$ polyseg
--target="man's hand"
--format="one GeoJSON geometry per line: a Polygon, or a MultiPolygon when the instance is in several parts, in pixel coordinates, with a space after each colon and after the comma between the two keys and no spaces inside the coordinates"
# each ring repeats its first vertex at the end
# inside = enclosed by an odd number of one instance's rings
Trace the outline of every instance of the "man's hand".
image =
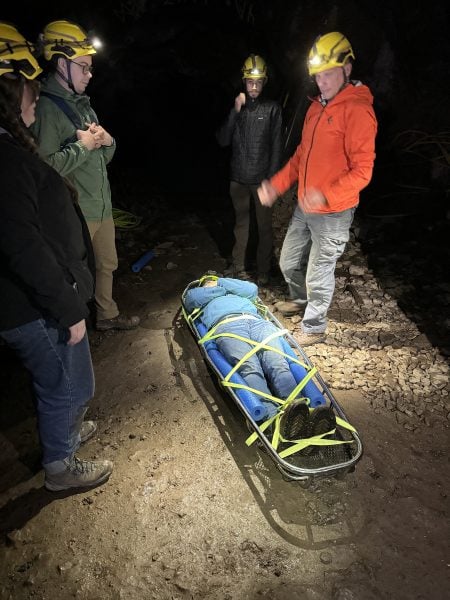
{"type": "Polygon", "coordinates": [[[70,337],[67,343],[68,346],[73,346],[80,342],[84,337],[86,333],[86,326],[84,318],[83,320],[69,327],[70,337]]]}
{"type": "Polygon", "coordinates": [[[257,193],[260,201],[263,206],[271,207],[275,202],[279,195],[277,191],[271,184],[268,180],[263,180],[259,188],[257,189],[257,193]]]}
{"type": "Polygon", "coordinates": [[[87,150],[91,151],[95,149],[100,147],[100,144],[96,140],[94,134],[89,130],[77,130],[76,133],[77,139],[82,142],[83,146],[85,146],[87,150]]]}
{"type": "Polygon", "coordinates": [[[243,105],[245,105],[246,100],[245,93],[243,93],[241,92],[235,99],[235,103],[234,107],[236,112],[239,113],[243,105]]]}
{"type": "Polygon", "coordinates": [[[100,146],[111,146],[113,143],[113,137],[101,126],[95,123],[87,123],[88,129],[94,136],[96,143],[100,146]]]}
{"type": "Polygon", "coordinates": [[[321,191],[315,188],[308,188],[302,200],[301,204],[304,211],[306,213],[316,212],[318,208],[326,206],[327,202],[325,197],[321,191]]]}

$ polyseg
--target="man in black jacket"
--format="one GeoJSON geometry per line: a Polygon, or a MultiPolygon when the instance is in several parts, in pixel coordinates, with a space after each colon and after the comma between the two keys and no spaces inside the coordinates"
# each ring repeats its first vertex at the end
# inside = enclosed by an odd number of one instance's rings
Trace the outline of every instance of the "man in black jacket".
{"type": "Polygon", "coordinates": [[[233,264],[230,275],[240,278],[246,278],[245,269],[245,258],[249,236],[250,216],[250,199],[254,204],[258,229],[257,263],[258,285],[268,284],[272,252],[272,211],[259,202],[256,190],[260,182],[278,170],[281,156],[281,108],[277,102],[264,99],[260,96],[267,81],[267,67],[265,62],[260,56],[252,54],[245,61],[242,70],[245,93],[241,92],[235,99],[234,105],[226,121],[217,133],[217,140],[222,147],[231,146],[232,154],[231,158],[230,191],[235,213],[235,225],[234,230],[235,242],[232,253],[233,264]]]}

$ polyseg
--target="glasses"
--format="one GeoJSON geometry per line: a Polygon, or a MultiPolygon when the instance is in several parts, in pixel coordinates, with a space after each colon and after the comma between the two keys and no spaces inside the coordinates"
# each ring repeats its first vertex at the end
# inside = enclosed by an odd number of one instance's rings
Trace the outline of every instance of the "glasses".
{"type": "Polygon", "coordinates": [[[81,64],[73,60],[72,59],[71,63],[76,65],[80,67],[82,70],[83,74],[93,73],[94,67],[91,65],[85,64],[81,64]]]}

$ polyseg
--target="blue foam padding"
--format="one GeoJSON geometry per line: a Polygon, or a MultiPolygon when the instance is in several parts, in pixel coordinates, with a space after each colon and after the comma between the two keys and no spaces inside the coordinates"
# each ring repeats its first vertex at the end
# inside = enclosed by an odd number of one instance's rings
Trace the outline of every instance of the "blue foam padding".
{"type": "MultiPolygon", "coordinates": [[[[244,389],[233,388],[233,391],[242,403],[255,422],[263,421],[268,415],[268,408],[256,394],[244,389]]],[[[213,340],[205,343],[204,348],[212,362],[224,378],[233,368],[224,357],[213,340]]],[[[236,371],[232,376],[229,381],[237,384],[246,385],[244,380],[236,371]]],[[[196,326],[201,337],[207,334],[207,328],[201,322],[197,321],[196,326]]]]}
{"type": "MultiPolygon", "coordinates": [[[[312,379],[302,388],[301,394],[305,397],[309,398],[311,408],[315,408],[318,406],[325,405],[326,401],[323,395],[318,388],[312,379]]],[[[300,365],[294,362],[289,362],[290,370],[298,384],[308,373],[306,369],[300,365]]],[[[285,353],[298,360],[298,357],[289,344],[284,338],[281,338],[281,342],[285,353]]]]}
{"type": "Polygon", "coordinates": [[[137,261],[133,263],[131,267],[132,271],[136,273],[140,271],[155,255],[154,251],[152,250],[148,250],[150,251],[145,252],[137,261]]]}
{"type": "MultiPolygon", "coordinates": [[[[261,400],[259,396],[253,393],[248,390],[233,388],[233,391],[245,407],[255,422],[263,421],[268,415],[268,408],[261,400]]],[[[204,347],[209,357],[224,378],[231,371],[232,367],[224,357],[217,347],[215,342],[212,340],[205,343],[204,347]]],[[[315,408],[322,405],[326,405],[326,400],[313,380],[310,380],[304,387],[301,392],[303,396],[309,398],[311,408],[315,408]]],[[[297,383],[304,379],[308,372],[304,367],[294,362],[289,361],[290,369],[297,383]]],[[[298,360],[298,357],[290,345],[284,338],[280,338],[284,352],[290,356],[298,360]]],[[[201,321],[196,321],[196,327],[201,338],[206,335],[207,329],[201,321]]],[[[246,385],[244,380],[236,371],[230,379],[232,383],[246,385]]]]}

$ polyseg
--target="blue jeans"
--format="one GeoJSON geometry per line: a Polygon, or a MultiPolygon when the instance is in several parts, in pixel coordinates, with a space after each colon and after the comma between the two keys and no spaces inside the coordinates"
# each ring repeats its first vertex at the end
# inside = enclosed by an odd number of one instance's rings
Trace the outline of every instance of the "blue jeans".
{"type": "Polygon", "coordinates": [[[349,231],[354,216],[355,208],[340,212],[323,214],[315,213],[304,213],[298,206],[294,212],[284,240],[280,257],[280,269],[288,285],[291,299],[300,304],[307,304],[302,322],[302,330],[307,333],[321,333],[326,330],[327,322],[326,316],[331,303],[335,287],[335,268],[337,260],[342,254],[349,239],[349,231]]]}
{"type": "Polygon", "coordinates": [[[60,462],[69,457],[78,449],[80,442],[79,432],[88,403],[94,392],[94,377],[87,334],[76,346],[67,346],[68,330],[59,329],[41,318],[14,329],[0,332],[0,335],[12,349],[16,352],[31,375],[35,394],[39,433],[43,454],[43,467],[58,467],[60,462]]]}
{"type": "MultiPolygon", "coordinates": [[[[284,399],[287,398],[297,384],[291,372],[287,361],[285,357],[269,350],[261,350],[256,354],[254,354],[245,361],[238,370],[238,372],[250,388],[284,399]]],[[[242,317],[244,318],[221,325],[215,330],[215,334],[227,332],[258,342],[262,341],[275,331],[279,331],[275,325],[259,317],[252,318],[242,317]]],[[[232,338],[220,337],[214,340],[218,348],[229,363],[233,366],[243,358],[254,346],[246,342],[232,338]]],[[[271,402],[261,397],[261,401],[268,407],[268,417],[276,413],[276,406],[271,402]]],[[[266,345],[282,350],[279,338],[274,338],[266,345]]]]}

